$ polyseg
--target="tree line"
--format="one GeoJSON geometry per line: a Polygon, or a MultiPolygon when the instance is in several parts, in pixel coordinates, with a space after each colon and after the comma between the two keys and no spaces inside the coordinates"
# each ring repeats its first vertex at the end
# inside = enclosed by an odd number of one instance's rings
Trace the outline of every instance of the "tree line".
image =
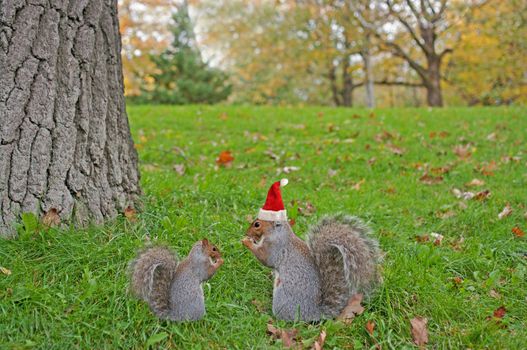
{"type": "MultiPolygon", "coordinates": [[[[445,102],[450,105],[494,105],[523,103],[527,98],[527,69],[524,61],[527,56],[526,2],[521,0],[293,0],[267,1],[228,0],[176,1],[173,20],[167,28],[172,32],[172,45],[161,44],[142,49],[139,56],[125,52],[125,77],[132,74],[137,84],[126,84],[130,95],[151,101],[162,100],[158,86],[163,85],[165,95],[170,91],[186,91],[187,95],[200,97],[179,101],[172,99],[161,101],[178,103],[217,102],[227,98],[234,103],[271,104],[317,104],[343,106],[364,105],[368,106],[413,105],[443,106],[445,102]],[[127,71],[127,61],[144,60],[145,55],[151,58],[152,69],[127,71]],[[183,33],[192,38],[192,49],[179,54],[179,62],[173,53],[181,44],[177,39],[183,33]],[[180,60],[186,61],[187,71],[180,60]]],[[[165,0],[155,0],[151,8],[156,8],[165,0]]],[[[142,35],[149,37],[149,28],[141,28],[142,35]]],[[[157,32],[168,31],[160,27],[157,32]]]]}

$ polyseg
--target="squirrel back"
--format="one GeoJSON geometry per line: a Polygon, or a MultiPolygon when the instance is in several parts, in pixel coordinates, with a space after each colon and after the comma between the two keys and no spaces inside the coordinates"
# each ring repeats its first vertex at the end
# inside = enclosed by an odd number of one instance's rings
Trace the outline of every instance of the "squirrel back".
{"type": "Polygon", "coordinates": [[[310,229],[307,242],[319,272],[321,295],[321,311],[327,317],[335,317],[339,315],[352,295],[357,293],[370,294],[375,286],[380,280],[378,265],[381,256],[377,241],[370,236],[370,228],[357,217],[342,215],[336,215],[323,218],[319,223],[310,229]]]}
{"type": "Polygon", "coordinates": [[[132,293],[149,304],[151,309],[158,317],[163,318],[167,317],[170,311],[170,307],[169,303],[170,297],[170,287],[174,277],[179,262],[174,252],[166,247],[149,247],[140,252],[136,258],[130,263],[131,287],[132,293]]]}

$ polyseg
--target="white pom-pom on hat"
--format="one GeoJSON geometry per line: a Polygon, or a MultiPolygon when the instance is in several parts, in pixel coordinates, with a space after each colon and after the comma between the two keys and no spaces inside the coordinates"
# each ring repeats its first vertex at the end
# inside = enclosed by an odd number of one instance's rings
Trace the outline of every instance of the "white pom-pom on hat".
{"type": "Polygon", "coordinates": [[[288,183],[288,179],[284,178],[280,180],[280,187],[285,187],[288,183]]]}

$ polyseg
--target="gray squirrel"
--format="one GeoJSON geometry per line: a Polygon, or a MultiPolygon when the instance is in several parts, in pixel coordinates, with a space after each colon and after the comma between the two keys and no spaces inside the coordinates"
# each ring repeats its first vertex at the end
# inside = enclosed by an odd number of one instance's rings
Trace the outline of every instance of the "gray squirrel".
{"type": "Polygon", "coordinates": [[[130,263],[129,270],[131,277],[131,290],[134,295],[143,300],[149,305],[153,313],[160,318],[175,321],[191,321],[201,319],[205,314],[205,307],[203,290],[201,284],[212,277],[223,262],[221,255],[217,247],[210,243],[206,238],[194,244],[189,254],[183,261],[179,262],[175,254],[169,248],[160,246],[147,248],[138,254],[136,258],[130,263]]]}
{"type": "Polygon", "coordinates": [[[251,224],[242,242],[256,257],[264,265],[273,269],[275,277],[273,292],[272,312],[278,319],[289,320],[317,321],[323,318],[333,318],[339,316],[352,296],[357,293],[368,295],[380,281],[378,267],[381,256],[377,241],[370,236],[370,230],[359,218],[343,215],[337,215],[324,218],[309,231],[307,243],[294,234],[288,221],[279,189],[287,184],[288,180],[284,179],[271,185],[264,207],[259,211],[258,218],[251,224]]]}

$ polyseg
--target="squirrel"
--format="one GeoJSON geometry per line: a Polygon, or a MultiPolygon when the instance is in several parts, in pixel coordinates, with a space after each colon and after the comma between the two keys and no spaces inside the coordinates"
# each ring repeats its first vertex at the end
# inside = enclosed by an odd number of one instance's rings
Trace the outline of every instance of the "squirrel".
{"type": "Polygon", "coordinates": [[[340,214],[323,218],[319,223],[309,230],[307,243],[294,234],[288,221],[279,190],[288,183],[285,179],[272,185],[268,195],[266,203],[248,229],[242,242],[256,257],[264,265],[273,269],[275,277],[273,292],[272,312],[277,318],[290,321],[299,319],[305,321],[318,321],[322,318],[334,318],[340,315],[353,295],[359,293],[369,296],[381,279],[378,270],[381,254],[377,241],[370,236],[371,231],[359,218],[340,214]]]}
{"type": "Polygon", "coordinates": [[[137,257],[130,262],[129,269],[131,284],[131,290],[133,294],[147,303],[154,314],[160,318],[175,321],[191,321],[201,319],[205,314],[204,294],[201,284],[212,277],[223,263],[220,252],[216,246],[210,243],[206,238],[195,243],[186,258],[180,262],[172,250],[163,246],[149,247],[138,253],[137,257]]]}

